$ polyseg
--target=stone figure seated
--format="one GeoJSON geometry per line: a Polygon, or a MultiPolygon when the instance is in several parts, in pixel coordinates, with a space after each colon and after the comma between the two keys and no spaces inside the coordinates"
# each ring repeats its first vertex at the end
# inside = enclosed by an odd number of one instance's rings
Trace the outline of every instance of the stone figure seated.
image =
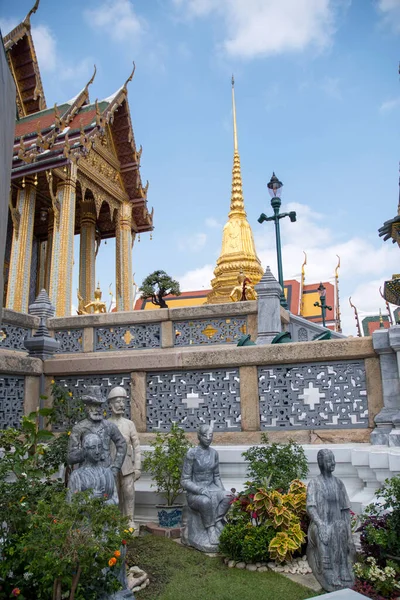
{"type": "Polygon", "coordinates": [[[83,440],[83,452],[84,460],[80,467],[72,471],[69,479],[67,497],[69,501],[73,493],[90,490],[92,496],[105,498],[106,504],[118,504],[118,498],[114,475],[112,469],[108,467],[101,466],[102,446],[102,442],[100,438],[97,434],[87,434],[83,440]]]}
{"type": "Polygon", "coordinates": [[[199,445],[195,448],[190,448],[185,458],[181,481],[182,487],[187,493],[188,514],[186,527],[182,539],[185,544],[206,552],[214,552],[218,550],[219,537],[225,523],[224,518],[230,506],[233,494],[224,489],[219,472],[219,459],[217,451],[210,447],[213,437],[212,428],[204,424],[199,427],[198,432],[199,445]]]}
{"type": "Polygon", "coordinates": [[[307,512],[311,520],[308,532],[307,558],[314,575],[324,590],[329,591],[350,587],[354,584],[354,576],[352,568],[355,556],[355,549],[352,539],[350,519],[350,502],[343,482],[332,474],[335,468],[335,458],[333,452],[328,449],[323,449],[318,452],[317,459],[321,474],[309,482],[307,490],[307,512]]]}

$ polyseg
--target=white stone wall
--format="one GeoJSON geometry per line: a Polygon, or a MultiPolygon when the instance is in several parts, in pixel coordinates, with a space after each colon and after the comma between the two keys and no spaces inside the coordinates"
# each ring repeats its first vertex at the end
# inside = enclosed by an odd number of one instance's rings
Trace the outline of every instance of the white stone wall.
{"type": "MultiPolygon", "coordinates": [[[[317,454],[321,448],[329,448],[335,453],[336,465],[335,475],[344,481],[354,512],[359,513],[370,503],[374,501],[376,491],[386,478],[400,474],[400,448],[356,443],[342,444],[303,445],[309,464],[309,478],[318,475],[317,454]]],[[[212,446],[219,452],[221,477],[225,487],[229,489],[233,487],[238,491],[243,490],[243,485],[247,478],[247,467],[241,454],[251,446],[212,446]]],[[[155,505],[164,503],[163,499],[157,495],[151,485],[151,477],[143,472],[141,479],[136,484],[136,501],[135,520],[141,524],[151,521],[157,521],[157,513],[155,505]]],[[[142,446],[143,451],[151,449],[146,446],[142,446]]],[[[185,498],[181,497],[180,501],[185,505],[185,498]]]]}

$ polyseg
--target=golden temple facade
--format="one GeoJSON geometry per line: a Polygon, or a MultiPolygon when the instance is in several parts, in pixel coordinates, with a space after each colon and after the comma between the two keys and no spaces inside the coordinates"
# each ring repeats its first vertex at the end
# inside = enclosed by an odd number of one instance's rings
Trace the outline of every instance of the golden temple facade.
{"type": "Polygon", "coordinates": [[[261,263],[256,253],[252,230],[248,222],[244,204],[240,160],[237,135],[236,112],[234,89],[234,80],[232,76],[232,102],[233,118],[234,150],[231,199],[228,220],[223,229],[222,248],[214,273],[215,277],[211,282],[212,289],[207,298],[207,303],[211,304],[231,302],[230,294],[237,283],[238,276],[241,270],[250,279],[253,286],[259,282],[263,274],[261,263]]]}
{"type": "Polygon", "coordinates": [[[74,235],[80,234],[79,293],[86,305],[93,300],[95,289],[96,254],[103,239],[116,237],[116,252],[115,261],[117,310],[133,310],[132,249],[136,234],[153,230],[153,212],[147,209],[147,184],[143,187],[140,172],[141,148],[137,150],[129,110],[127,85],[132,80],[134,69],[122,87],[107,100],[90,102],[89,89],[97,72],[76,97],[53,108],[47,108],[31,32],[30,18],[40,5],[38,0],[25,20],[4,37],[6,55],[17,89],[16,99],[18,114],[16,123],[9,206],[9,221],[5,259],[6,307],[21,312],[27,312],[29,305],[41,289],[46,289],[56,309],[56,316],[67,316],[71,314],[74,235]]]}

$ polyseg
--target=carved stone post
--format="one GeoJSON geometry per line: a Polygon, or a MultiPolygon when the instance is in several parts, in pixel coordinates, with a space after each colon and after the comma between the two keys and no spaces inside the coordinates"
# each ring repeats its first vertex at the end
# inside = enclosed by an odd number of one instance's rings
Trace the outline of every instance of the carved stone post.
{"type": "Polygon", "coordinates": [[[397,360],[389,339],[389,331],[386,329],[377,329],[373,334],[373,345],[375,352],[379,355],[382,381],[384,408],[375,416],[376,429],[373,430],[370,437],[371,444],[378,445],[388,445],[391,431],[393,427],[393,419],[400,410],[400,384],[397,360]]]}
{"type": "Polygon", "coordinates": [[[13,232],[10,262],[7,294],[6,307],[13,310],[21,312],[28,312],[30,282],[32,249],[36,192],[36,188],[31,177],[25,181],[25,187],[18,190],[17,201],[15,209],[13,209],[13,232]]]}
{"type": "Polygon", "coordinates": [[[66,179],[58,183],[56,195],[57,204],[54,217],[55,221],[54,226],[52,249],[50,283],[50,297],[52,302],[56,308],[56,317],[69,316],[71,312],[71,294],[73,267],[73,251],[75,220],[76,186],[77,172],[77,168],[75,164],[71,163],[67,169],[66,179]]]}
{"type": "Polygon", "coordinates": [[[270,344],[272,340],[281,330],[280,301],[281,293],[282,289],[279,283],[274,277],[271,272],[268,265],[260,282],[255,286],[258,296],[257,304],[258,308],[258,336],[256,342],[257,345],[263,345],[270,344]]]}
{"type": "Polygon", "coordinates": [[[95,280],[95,241],[96,211],[94,201],[86,199],[80,206],[81,213],[80,226],[80,252],[79,275],[79,290],[85,304],[89,303],[94,298],[95,280]]]}
{"type": "Polygon", "coordinates": [[[116,231],[116,295],[117,311],[129,311],[133,310],[133,293],[132,270],[132,206],[127,202],[123,202],[120,206],[118,211],[116,231]]]}

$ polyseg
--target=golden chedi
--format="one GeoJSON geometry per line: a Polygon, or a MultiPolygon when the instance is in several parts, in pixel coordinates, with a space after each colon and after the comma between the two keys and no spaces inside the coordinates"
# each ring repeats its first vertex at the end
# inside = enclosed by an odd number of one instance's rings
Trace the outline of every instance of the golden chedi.
{"type": "Polygon", "coordinates": [[[230,209],[228,220],[223,229],[222,248],[220,256],[217,261],[217,265],[214,271],[215,278],[211,281],[212,289],[207,298],[207,303],[212,304],[230,302],[232,289],[237,285],[238,272],[243,271],[255,286],[259,282],[263,274],[263,270],[259,259],[256,253],[252,231],[247,219],[244,203],[240,162],[238,149],[236,119],[236,112],[234,92],[234,80],[232,76],[232,94],[234,141],[234,155],[232,177],[232,187],[230,209]]]}

